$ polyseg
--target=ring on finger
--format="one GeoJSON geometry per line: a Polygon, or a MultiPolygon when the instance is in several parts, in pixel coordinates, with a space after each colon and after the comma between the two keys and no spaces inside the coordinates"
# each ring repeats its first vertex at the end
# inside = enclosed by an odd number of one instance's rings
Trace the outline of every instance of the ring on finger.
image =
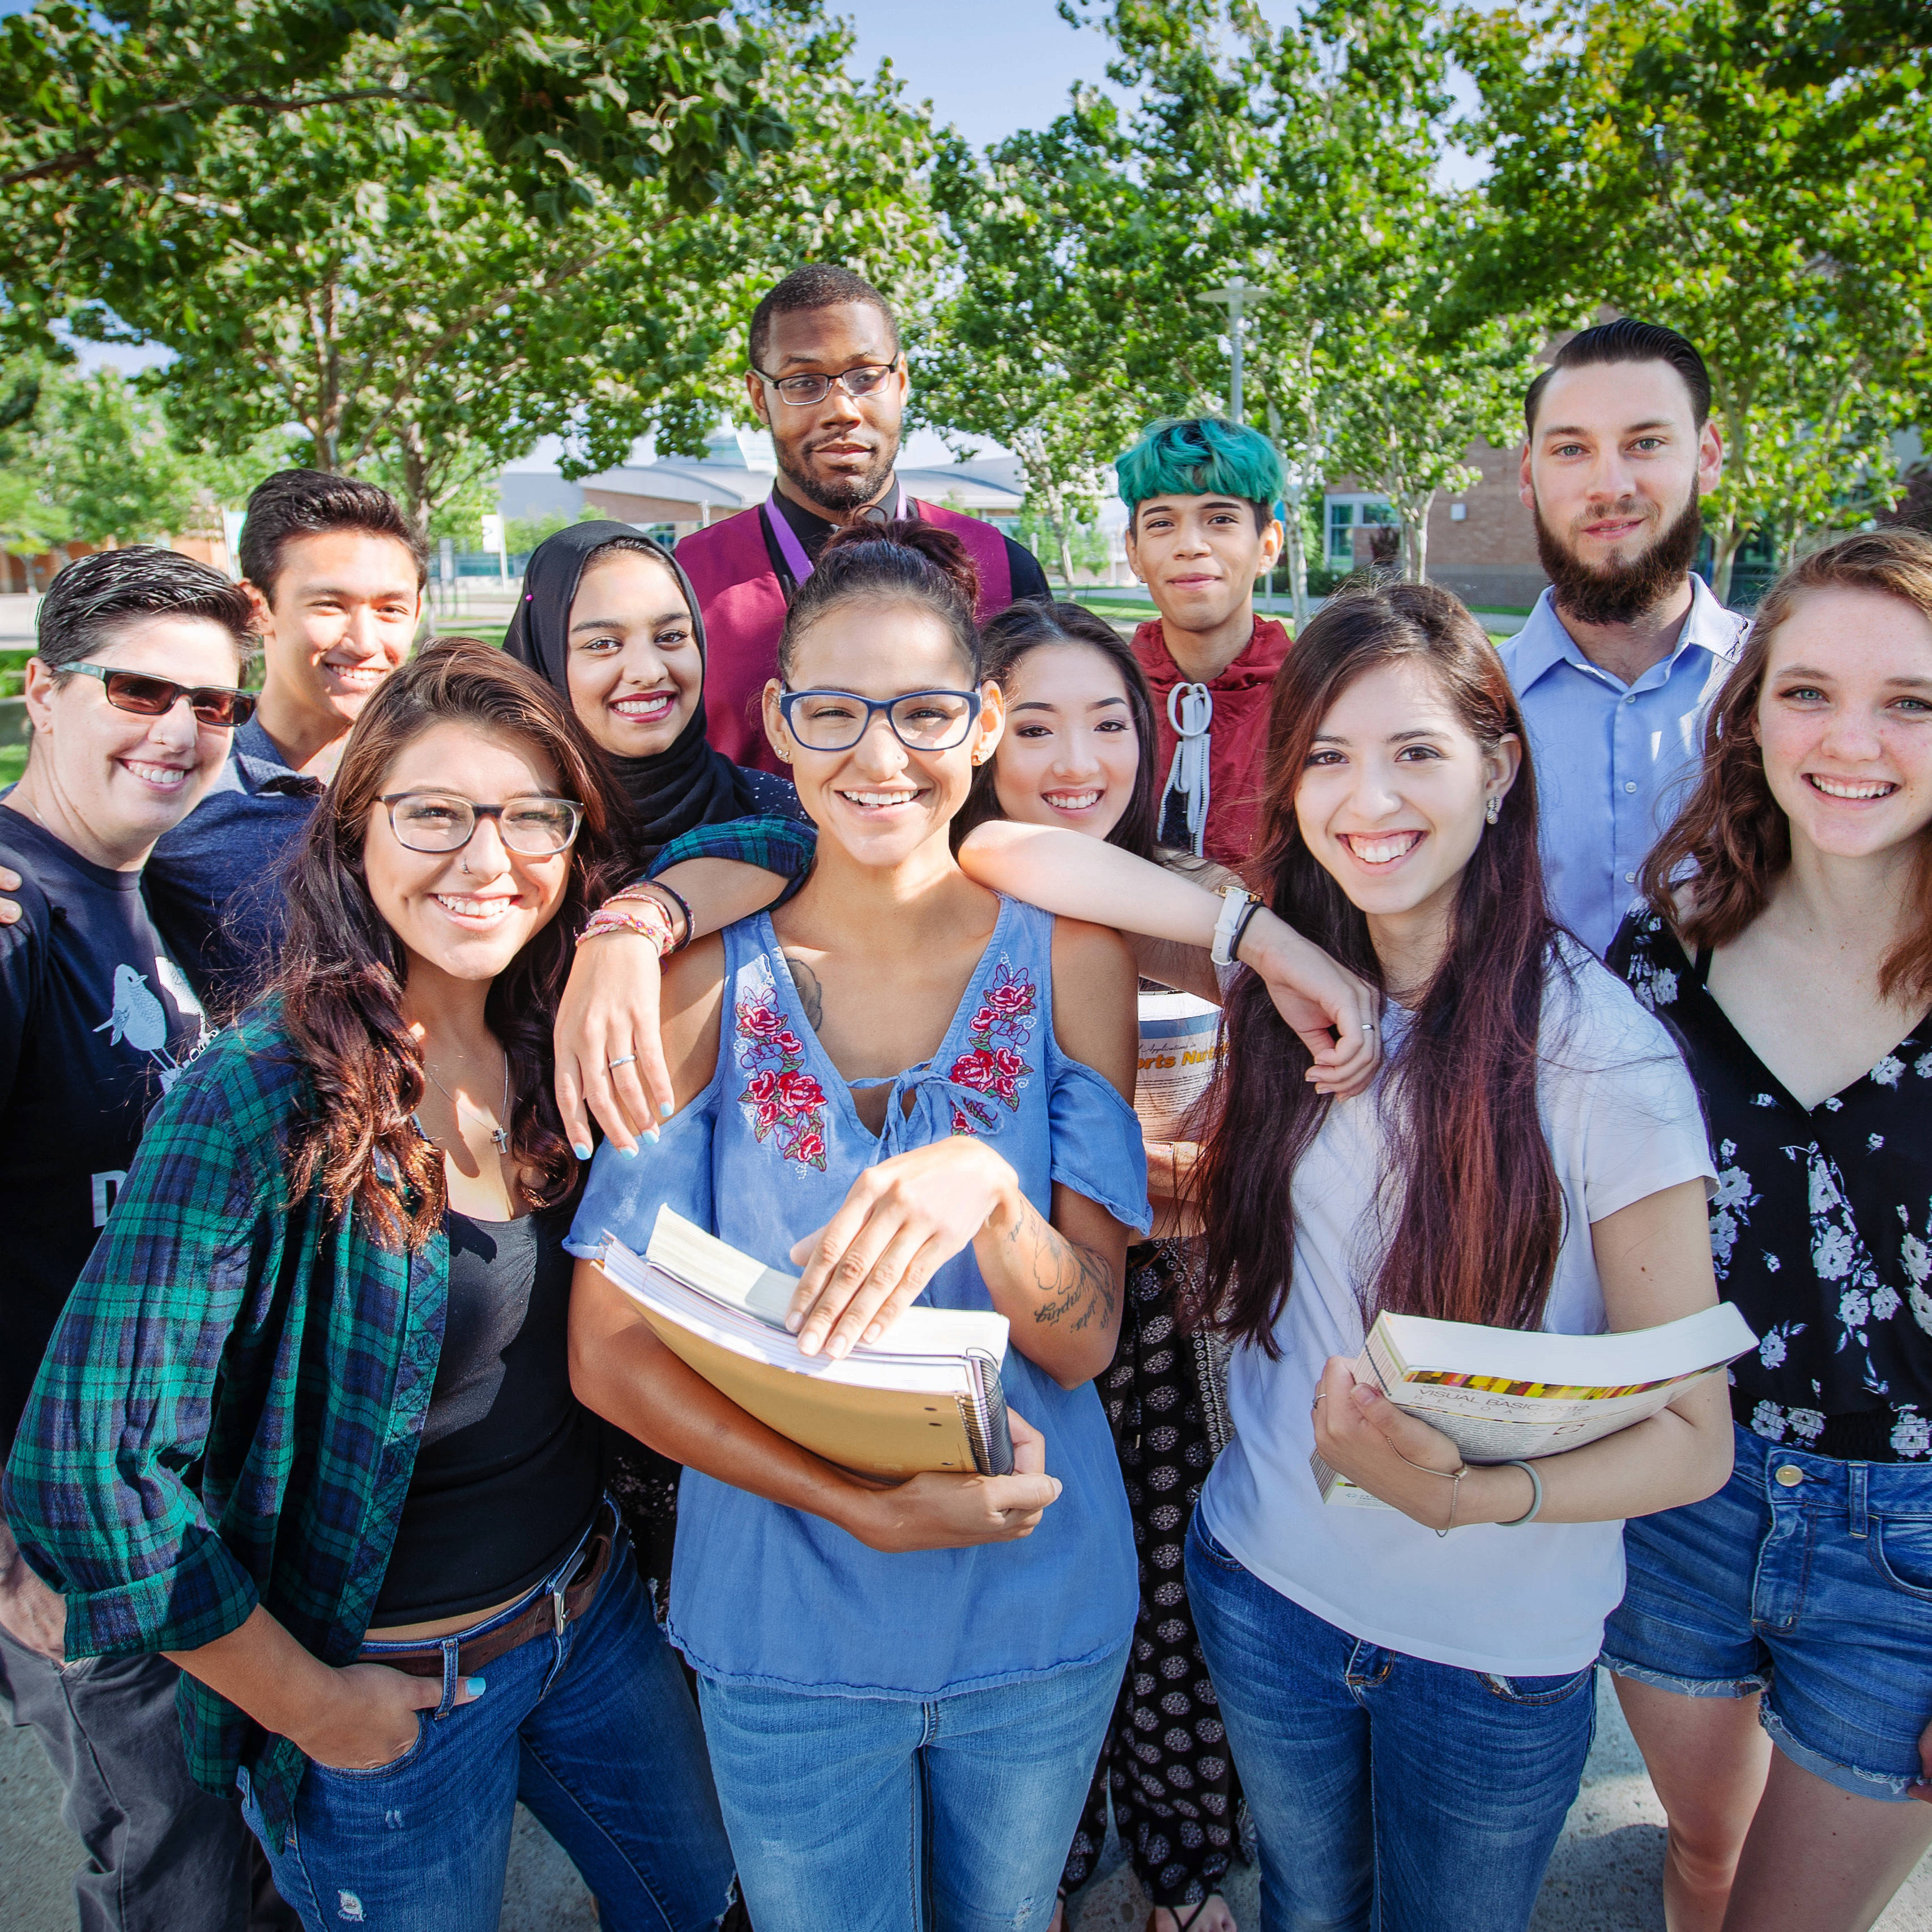
{"type": "Polygon", "coordinates": [[[607,1062],[607,1070],[614,1071],[617,1069],[634,1063],[637,1058],[635,1053],[625,1054],[607,1062]]]}

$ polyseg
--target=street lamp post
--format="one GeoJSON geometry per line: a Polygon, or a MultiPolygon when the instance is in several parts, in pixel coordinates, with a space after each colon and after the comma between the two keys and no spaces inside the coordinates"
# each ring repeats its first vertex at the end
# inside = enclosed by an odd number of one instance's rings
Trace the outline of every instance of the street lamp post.
{"type": "Polygon", "coordinates": [[[1246,305],[1263,296],[1265,292],[1238,274],[1229,284],[1204,292],[1202,299],[1223,303],[1228,310],[1231,358],[1228,417],[1238,426],[1244,422],[1243,370],[1244,314],[1246,305]]]}

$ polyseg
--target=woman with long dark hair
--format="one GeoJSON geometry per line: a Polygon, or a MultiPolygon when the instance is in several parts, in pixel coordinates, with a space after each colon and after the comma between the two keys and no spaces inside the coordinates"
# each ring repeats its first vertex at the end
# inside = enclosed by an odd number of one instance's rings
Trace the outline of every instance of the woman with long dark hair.
{"type": "MultiPolygon", "coordinates": [[[[1710,1166],[1694,1091],[1664,1030],[1549,916],[1538,866],[1534,793],[1514,698],[1484,633],[1455,598],[1430,586],[1400,585],[1336,598],[1300,634],[1275,689],[1259,878],[1276,914],[1383,992],[1384,1066],[1366,1093],[1326,1095],[1309,1046],[1255,980],[1238,980],[1228,1000],[1228,1048],[1198,1191],[1209,1252],[1196,1312],[1229,1335],[1234,1442],[1210,1474],[1187,1538],[1187,1587],[1262,1845],[1264,1916],[1270,1924],[1396,1928],[1524,1925],[1588,1750],[1601,1628],[1622,1591],[1621,1520],[1708,1496],[1729,1467],[1720,1393],[1704,1384],[1646,1423],[1534,1466],[1466,1467],[1450,1440],[1354,1382],[1349,1367],[1377,1311],[1568,1333],[1652,1326],[1714,1300],[1702,1211],[1710,1166]],[[1389,1508],[1324,1507],[1310,1468],[1312,1451],[1389,1508]]],[[[1057,905],[1132,926],[1145,892],[1118,862],[1105,875],[1058,842],[1057,905]]],[[[1036,859],[1028,896],[1048,896],[1036,859]]]]}
{"type": "Polygon", "coordinates": [[[8,1504],[28,1556],[68,1598],[70,1654],[166,1653],[190,1679],[184,1705],[192,1768],[207,1789],[241,1794],[284,1894],[313,1932],[348,1922],[451,1929],[494,1924],[519,1796],[566,1846],[614,1926],[706,1928],[726,1910],[731,1869],[692,1702],[602,1492],[600,1427],[571,1394],[565,1340],[571,1264],[561,1245],[579,1172],[550,1092],[550,1027],[578,926],[613,857],[613,806],[596,754],[550,688],[492,649],[452,640],[392,675],[364,710],[291,870],[290,932],[276,987],[182,1074],[148,1130],[54,1341],[8,1473],[8,1504]]]}
{"type": "Polygon", "coordinates": [[[1672,1932],[1860,1932],[1878,1916],[1932,1838],[1932,539],[1902,528],[1847,537],[1798,562],[1772,586],[1708,719],[1702,778],[1644,868],[1645,907],[1628,917],[1611,956],[1643,1001],[1680,1030],[1721,1163],[1708,1232],[1720,1282],[1762,1339],[1730,1376],[1736,1469],[1719,1494],[1628,1526],[1628,1592],[1607,1630],[1604,1654],[1670,1820],[1664,1906],[1672,1932]]]}

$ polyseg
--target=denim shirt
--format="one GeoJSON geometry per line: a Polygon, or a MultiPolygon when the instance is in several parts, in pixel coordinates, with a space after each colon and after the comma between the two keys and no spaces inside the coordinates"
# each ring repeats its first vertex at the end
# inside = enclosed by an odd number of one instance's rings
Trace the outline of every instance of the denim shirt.
{"type": "MultiPolygon", "coordinates": [[[[1136,1229],[1148,1224],[1144,1149],[1136,1118],[1108,1082],[1059,1052],[1052,1028],[1051,916],[1008,900],[938,1052],[892,1080],[883,1133],[872,1136],[803,1013],[770,919],[762,914],[724,931],[726,998],[717,1070],[707,1087],[633,1160],[600,1150],[570,1238],[574,1252],[592,1253],[606,1229],[641,1252],[663,1202],[753,1256],[790,1274],[790,1248],[830,1220],[865,1168],[960,1132],[986,1137],[1014,1168],[1027,1199],[1046,1216],[1054,1182],[1064,1183],[1136,1229]]],[[[916,1700],[1012,1683],[1100,1660],[1130,1636],[1138,1601],[1135,1553],[1122,1477],[1099,1398],[1090,1382],[1069,1391],[1010,1346],[1001,1372],[1010,1406],[1045,1435],[1047,1468],[1064,1486],[1030,1538],[966,1549],[890,1554],[872,1551],[838,1527],[686,1469],[682,1481],[672,1580],[670,1634],[698,1672],[712,1679],[814,1693],[916,1700]]],[[[937,1307],[987,1310],[992,1300],[970,1246],[939,1270],[920,1299],[937,1307]]]]}
{"type": "Polygon", "coordinates": [[[1722,606],[1700,578],[1691,578],[1693,601],[1673,651],[1628,686],[1586,658],[1562,625],[1550,590],[1544,590],[1523,629],[1502,644],[1499,652],[1525,716],[1537,783],[1544,874],[1555,915],[1600,957],[1606,951],[1636,894],[1636,880],[1642,862],[1674,815],[1698,772],[1707,710],[1733,665],[1748,621],[1722,606]]]}

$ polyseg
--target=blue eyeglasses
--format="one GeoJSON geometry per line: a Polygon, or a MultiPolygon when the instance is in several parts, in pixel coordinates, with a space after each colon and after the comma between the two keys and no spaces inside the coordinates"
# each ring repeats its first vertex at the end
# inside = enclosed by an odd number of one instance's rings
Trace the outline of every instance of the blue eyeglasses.
{"type": "Polygon", "coordinates": [[[794,739],[804,748],[824,752],[844,751],[860,743],[875,716],[884,713],[893,734],[909,750],[932,752],[956,748],[964,742],[982,706],[978,692],[938,689],[917,691],[886,700],[874,700],[843,691],[820,688],[784,692],[778,699],[781,714],[794,739]]]}

